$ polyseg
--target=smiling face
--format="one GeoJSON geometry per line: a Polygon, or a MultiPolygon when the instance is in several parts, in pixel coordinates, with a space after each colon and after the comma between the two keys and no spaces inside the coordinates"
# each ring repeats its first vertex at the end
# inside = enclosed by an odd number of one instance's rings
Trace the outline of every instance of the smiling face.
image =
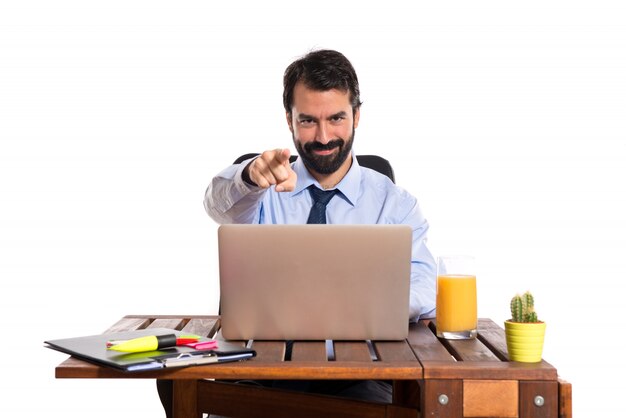
{"type": "Polygon", "coordinates": [[[287,113],[287,120],[297,150],[307,168],[320,183],[333,179],[338,183],[351,166],[351,152],[355,129],[358,125],[360,114],[359,108],[354,113],[350,100],[350,92],[334,89],[323,91],[309,89],[303,82],[299,82],[294,86],[292,110],[287,113]]]}

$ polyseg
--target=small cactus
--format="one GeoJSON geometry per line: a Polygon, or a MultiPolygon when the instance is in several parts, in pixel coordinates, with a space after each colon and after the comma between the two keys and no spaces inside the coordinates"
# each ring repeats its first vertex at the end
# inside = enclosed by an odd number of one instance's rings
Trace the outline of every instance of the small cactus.
{"type": "Polygon", "coordinates": [[[524,322],[528,323],[539,322],[537,316],[536,312],[534,310],[534,299],[531,293],[527,291],[527,292],[520,296],[519,294],[513,297],[510,304],[512,317],[512,322],[524,322]]]}

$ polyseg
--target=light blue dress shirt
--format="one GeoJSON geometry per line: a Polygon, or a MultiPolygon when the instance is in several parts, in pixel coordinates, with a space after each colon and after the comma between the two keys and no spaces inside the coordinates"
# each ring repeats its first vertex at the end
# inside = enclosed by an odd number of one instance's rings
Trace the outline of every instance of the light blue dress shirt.
{"type": "MultiPolygon", "coordinates": [[[[421,317],[433,317],[435,312],[435,261],[426,246],[427,233],[429,226],[420,209],[416,198],[395,184],[386,176],[371,169],[359,166],[358,162],[354,156],[352,166],[344,178],[334,187],[340,191],[332,198],[327,207],[327,224],[405,224],[411,226],[413,233],[410,297],[410,316],[414,321],[421,317]]],[[[226,168],[215,177],[207,189],[204,204],[207,212],[217,223],[306,224],[310,209],[313,204],[310,194],[306,189],[312,184],[322,188],[305,167],[301,159],[297,159],[291,166],[297,175],[297,183],[293,192],[276,192],[273,187],[262,189],[244,182],[242,178],[242,171],[251,160],[226,168]]]]}

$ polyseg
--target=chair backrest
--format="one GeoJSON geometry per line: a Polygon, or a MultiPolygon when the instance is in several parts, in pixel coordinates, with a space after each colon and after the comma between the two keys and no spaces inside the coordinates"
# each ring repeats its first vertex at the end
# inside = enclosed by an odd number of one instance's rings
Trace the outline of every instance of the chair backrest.
{"type": "MultiPolygon", "coordinates": [[[[376,155],[356,155],[359,165],[372,169],[389,177],[395,184],[395,177],[393,169],[388,160],[376,155]]],[[[246,160],[259,155],[258,153],[247,153],[237,158],[233,164],[238,164],[246,160]]],[[[293,154],[290,158],[290,162],[294,162],[299,156],[293,154]]]]}

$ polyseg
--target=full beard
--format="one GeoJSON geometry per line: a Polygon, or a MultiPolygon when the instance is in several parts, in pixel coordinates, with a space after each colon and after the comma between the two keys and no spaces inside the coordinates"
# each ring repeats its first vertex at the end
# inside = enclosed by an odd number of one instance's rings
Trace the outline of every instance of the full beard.
{"type": "Polygon", "coordinates": [[[307,168],[320,174],[328,175],[337,171],[347,159],[351,152],[355,133],[354,128],[349,139],[345,140],[341,138],[334,139],[325,144],[320,143],[316,141],[309,142],[304,145],[292,135],[296,148],[300,157],[307,168]],[[332,150],[338,147],[338,152],[327,155],[320,155],[315,153],[316,150],[332,150]]]}

